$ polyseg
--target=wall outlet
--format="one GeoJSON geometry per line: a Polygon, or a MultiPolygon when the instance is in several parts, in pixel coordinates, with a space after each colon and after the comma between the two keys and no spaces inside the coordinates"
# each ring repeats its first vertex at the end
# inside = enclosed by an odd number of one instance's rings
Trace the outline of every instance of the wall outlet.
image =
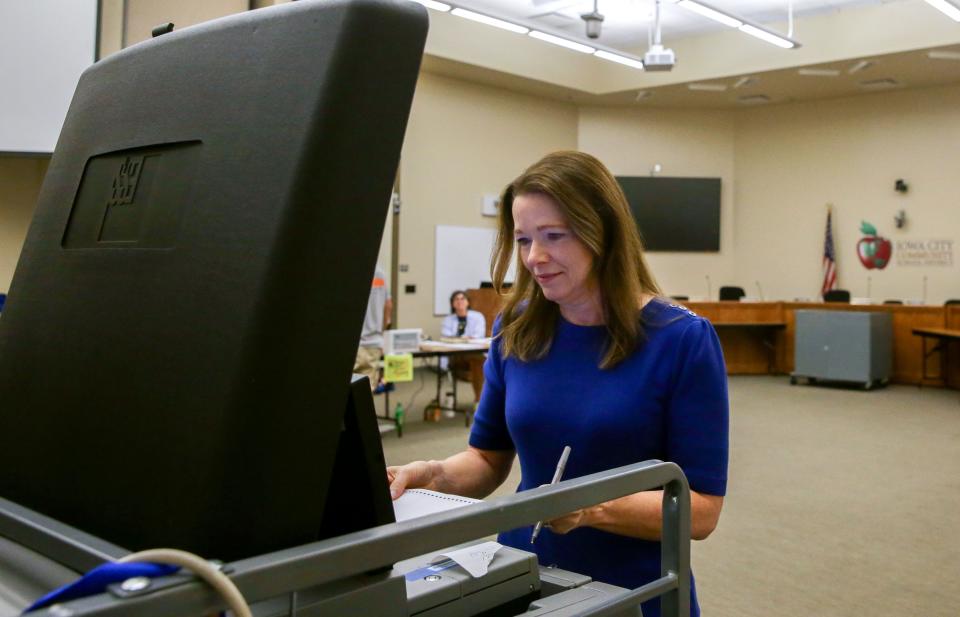
{"type": "Polygon", "coordinates": [[[482,215],[494,217],[498,215],[500,203],[500,197],[497,195],[492,195],[488,194],[483,196],[482,203],[482,215]]]}

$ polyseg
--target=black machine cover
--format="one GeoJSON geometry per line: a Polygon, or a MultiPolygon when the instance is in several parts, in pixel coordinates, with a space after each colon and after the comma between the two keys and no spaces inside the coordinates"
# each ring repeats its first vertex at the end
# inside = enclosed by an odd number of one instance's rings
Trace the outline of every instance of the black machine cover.
{"type": "Polygon", "coordinates": [[[229,561],[318,539],[325,509],[355,507],[327,502],[350,389],[351,372],[427,30],[425,9],[403,0],[301,1],[244,13],[160,36],[119,52],[92,66],[81,77],[47,174],[0,323],[0,495],[130,550],[169,545],[229,561]]]}

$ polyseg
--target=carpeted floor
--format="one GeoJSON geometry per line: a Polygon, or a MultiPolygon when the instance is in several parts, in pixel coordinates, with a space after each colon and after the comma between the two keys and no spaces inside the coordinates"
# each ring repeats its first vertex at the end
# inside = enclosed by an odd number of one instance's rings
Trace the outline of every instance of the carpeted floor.
{"type": "MultiPolygon", "coordinates": [[[[731,456],[729,489],[719,527],[709,539],[693,544],[693,562],[704,616],[759,617],[803,615],[892,617],[960,615],[960,392],[898,385],[870,392],[817,386],[790,386],[786,377],[731,377],[730,382],[731,412],[731,456]]],[[[467,434],[462,415],[435,423],[418,421],[423,405],[431,398],[433,383],[403,385],[390,402],[401,400],[410,409],[403,439],[391,432],[383,436],[388,464],[447,456],[465,447],[467,434]]],[[[516,465],[510,478],[497,493],[513,492],[520,476],[516,465]]]]}

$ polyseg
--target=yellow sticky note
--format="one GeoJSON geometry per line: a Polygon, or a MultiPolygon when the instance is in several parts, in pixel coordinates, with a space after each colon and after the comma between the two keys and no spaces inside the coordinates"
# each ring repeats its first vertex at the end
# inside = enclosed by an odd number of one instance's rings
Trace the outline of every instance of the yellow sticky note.
{"type": "Polygon", "coordinates": [[[384,382],[408,382],[413,380],[413,356],[409,353],[403,354],[392,354],[384,356],[384,382]]]}

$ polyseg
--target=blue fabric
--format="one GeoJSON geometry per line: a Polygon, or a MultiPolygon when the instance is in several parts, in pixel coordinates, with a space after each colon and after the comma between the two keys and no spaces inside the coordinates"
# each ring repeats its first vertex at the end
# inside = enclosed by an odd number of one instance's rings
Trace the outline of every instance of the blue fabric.
{"type": "MultiPolygon", "coordinates": [[[[725,495],[728,452],[728,403],[725,367],[717,335],[708,321],[687,310],[658,299],[647,303],[642,312],[645,336],[635,352],[611,370],[599,369],[606,338],[605,326],[583,327],[561,320],[546,358],[528,363],[502,356],[499,339],[492,345],[485,367],[485,385],[471,431],[470,444],[483,450],[517,450],[523,476],[518,492],[549,483],[564,445],[572,446],[564,480],[650,459],[673,461],[683,469],[692,490],[713,495],[725,495]]],[[[660,577],[660,543],[626,537],[590,528],[580,528],[562,536],[544,529],[534,545],[530,545],[531,527],[501,533],[499,542],[525,550],[534,547],[541,563],[589,575],[594,579],[630,589],[660,577]]],[[[642,605],[645,617],[656,617],[660,614],[658,598],[642,605]]],[[[700,615],[695,593],[692,588],[692,615],[700,615]]]]}
{"type": "Polygon", "coordinates": [[[181,569],[177,566],[148,563],[121,563],[109,562],[101,565],[88,572],[79,579],[47,594],[27,608],[24,613],[46,608],[54,604],[60,603],[105,592],[108,585],[120,582],[133,577],[143,577],[154,578],[170,575],[181,569]]]}

